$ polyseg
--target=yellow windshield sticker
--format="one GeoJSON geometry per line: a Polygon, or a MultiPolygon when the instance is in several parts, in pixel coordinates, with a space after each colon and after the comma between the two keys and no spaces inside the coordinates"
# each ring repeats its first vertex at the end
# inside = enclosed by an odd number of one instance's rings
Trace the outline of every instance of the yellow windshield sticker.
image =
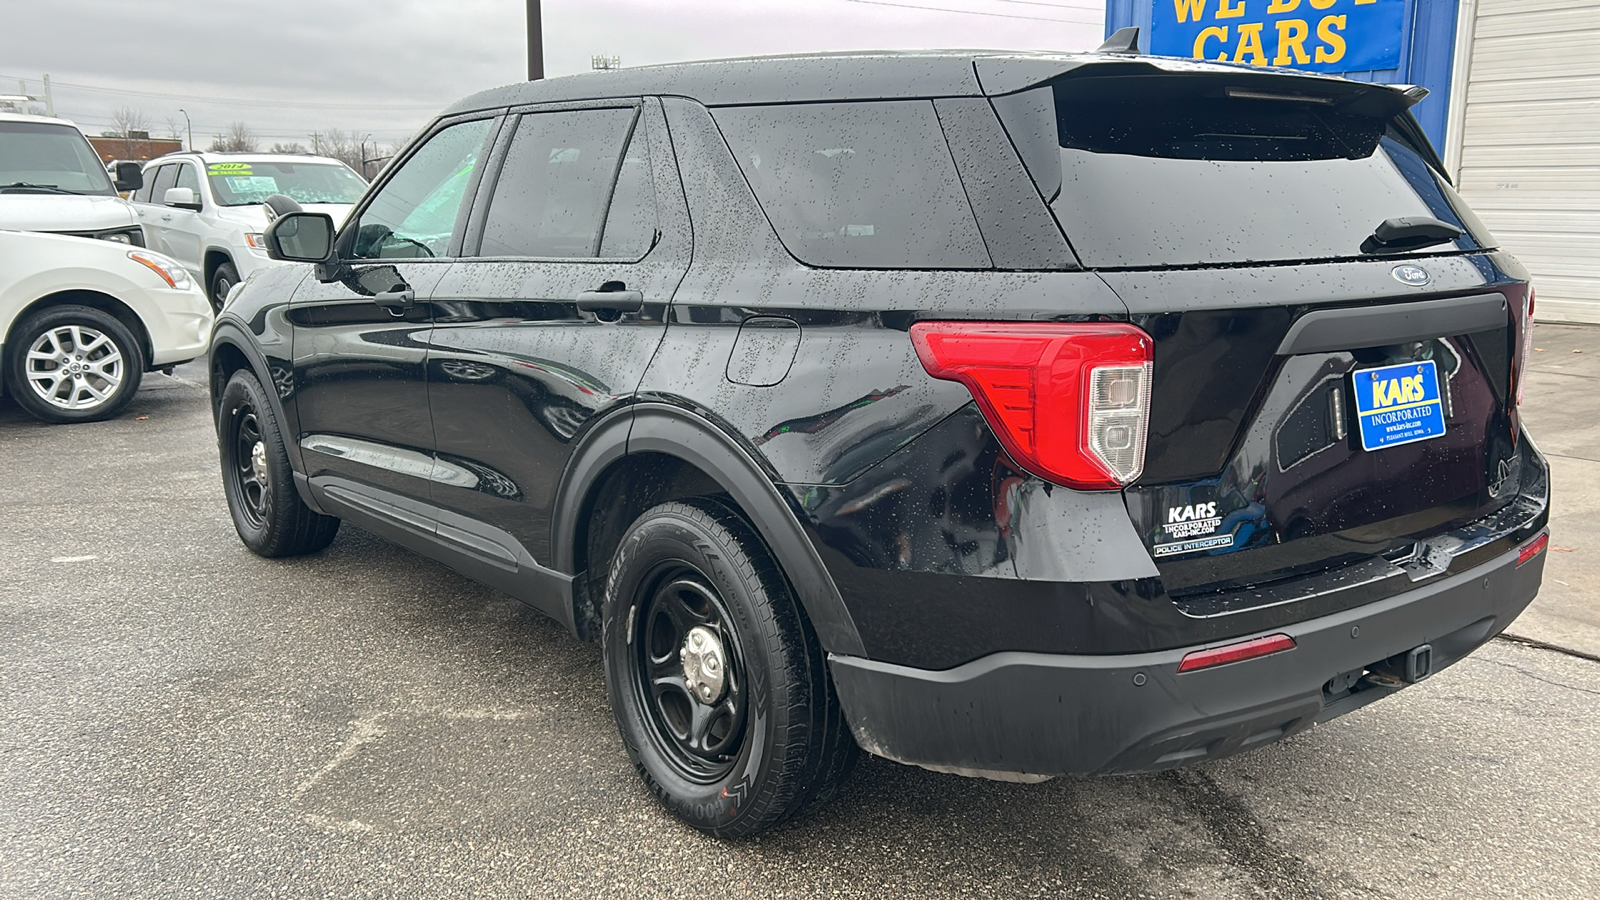
{"type": "Polygon", "coordinates": [[[230,162],[226,163],[214,163],[207,166],[208,175],[248,175],[252,174],[251,164],[240,162],[230,162]]]}

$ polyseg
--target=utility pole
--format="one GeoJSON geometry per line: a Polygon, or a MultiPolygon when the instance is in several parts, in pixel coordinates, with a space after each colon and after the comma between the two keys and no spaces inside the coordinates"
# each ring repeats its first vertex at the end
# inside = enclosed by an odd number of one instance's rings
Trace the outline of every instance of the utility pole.
{"type": "Polygon", "coordinates": [[[44,91],[47,116],[54,117],[55,113],[53,103],[53,97],[50,78],[49,74],[44,74],[43,79],[44,91]]]}
{"type": "Polygon", "coordinates": [[[542,36],[542,24],[540,6],[540,0],[527,0],[527,25],[528,81],[541,80],[544,76],[544,66],[542,36]]]}

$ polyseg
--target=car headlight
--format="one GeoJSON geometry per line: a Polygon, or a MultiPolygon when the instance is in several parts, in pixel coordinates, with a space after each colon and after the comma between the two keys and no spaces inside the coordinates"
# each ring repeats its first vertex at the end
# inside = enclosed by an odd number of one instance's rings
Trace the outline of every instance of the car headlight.
{"type": "Polygon", "coordinates": [[[106,232],[96,235],[99,239],[140,247],[145,247],[142,230],[136,226],[132,228],[106,232]]]}
{"type": "Polygon", "coordinates": [[[151,269],[174,289],[186,290],[193,284],[189,274],[181,265],[166,257],[146,251],[129,251],[127,255],[131,259],[151,269]]]}
{"type": "Polygon", "coordinates": [[[267,246],[264,239],[264,235],[260,233],[246,233],[244,237],[248,247],[264,253],[267,252],[267,246]]]}

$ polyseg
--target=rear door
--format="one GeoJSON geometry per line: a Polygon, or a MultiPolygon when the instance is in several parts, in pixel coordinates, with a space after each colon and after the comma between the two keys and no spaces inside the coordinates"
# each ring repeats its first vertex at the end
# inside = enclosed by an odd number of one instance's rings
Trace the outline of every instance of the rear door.
{"type": "Polygon", "coordinates": [[[178,167],[176,163],[168,163],[157,168],[146,176],[146,184],[150,189],[145,200],[134,204],[139,221],[145,232],[147,244],[150,248],[171,256],[169,225],[173,217],[172,210],[164,205],[165,190],[176,186],[178,167]]]}
{"type": "Polygon", "coordinates": [[[479,536],[549,564],[550,503],[576,441],[597,416],[630,400],[664,332],[665,310],[690,261],[687,216],[658,101],[624,101],[525,109],[502,133],[498,170],[487,173],[468,238],[469,252],[434,291],[435,324],[430,344],[429,389],[440,477],[434,495],[437,505],[494,529],[479,536]]]}

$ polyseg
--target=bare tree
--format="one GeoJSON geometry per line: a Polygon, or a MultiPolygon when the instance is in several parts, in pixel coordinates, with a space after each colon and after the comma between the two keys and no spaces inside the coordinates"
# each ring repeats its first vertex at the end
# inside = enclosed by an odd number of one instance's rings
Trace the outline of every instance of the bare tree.
{"type": "Polygon", "coordinates": [[[359,172],[363,171],[363,148],[352,133],[348,133],[336,127],[325,132],[312,133],[312,150],[314,154],[337,159],[359,172]]]}
{"type": "Polygon", "coordinates": [[[269,152],[276,154],[289,154],[304,155],[308,152],[305,146],[298,142],[283,143],[279,142],[272,145],[269,152]]]}
{"type": "Polygon", "coordinates": [[[162,121],[161,134],[168,139],[181,141],[184,133],[181,120],[171,116],[165,116],[162,121]]]}
{"type": "Polygon", "coordinates": [[[123,105],[112,112],[112,126],[107,135],[122,138],[124,145],[124,158],[130,160],[144,159],[150,156],[149,136],[150,126],[149,117],[141,110],[123,105]]]}
{"type": "Polygon", "coordinates": [[[256,136],[245,122],[235,122],[230,124],[225,134],[217,135],[209,148],[211,152],[253,152],[259,149],[259,142],[256,136]]]}
{"type": "Polygon", "coordinates": [[[141,110],[125,106],[116,109],[111,115],[112,127],[112,134],[116,136],[127,136],[134,132],[144,132],[148,133],[151,127],[149,117],[141,110]]]}

